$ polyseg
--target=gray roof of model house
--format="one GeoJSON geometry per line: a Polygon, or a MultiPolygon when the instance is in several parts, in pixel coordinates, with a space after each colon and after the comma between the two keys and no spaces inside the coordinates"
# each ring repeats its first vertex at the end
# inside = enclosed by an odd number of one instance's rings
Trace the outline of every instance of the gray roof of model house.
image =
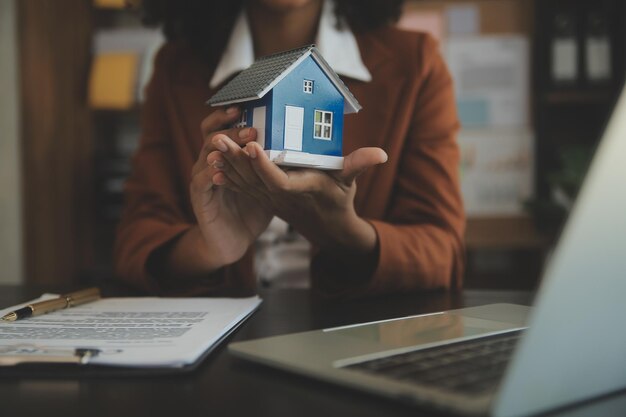
{"type": "Polygon", "coordinates": [[[313,44],[305,47],[275,54],[259,59],[247,69],[240,73],[214,95],[207,103],[213,106],[225,105],[260,99],[310,55],[334,85],[344,97],[344,113],[357,113],[362,107],[343,82],[317,50],[313,44]]]}

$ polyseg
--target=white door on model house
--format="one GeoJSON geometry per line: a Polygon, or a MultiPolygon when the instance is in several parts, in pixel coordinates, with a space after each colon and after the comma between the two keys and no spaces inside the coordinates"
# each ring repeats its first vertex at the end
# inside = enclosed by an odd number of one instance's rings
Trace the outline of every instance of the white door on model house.
{"type": "Polygon", "coordinates": [[[266,106],[258,107],[253,109],[253,113],[252,126],[256,129],[257,133],[257,137],[256,141],[264,150],[265,146],[265,138],[266,116],[266,106]]]}
{"type": "Polygon", "coordinates": [[[285,119],[284,142],[284,149],[300,151],[302,150],[303,134],[303,124],[304,108],[292,106],[285,106],[285,119]]]}

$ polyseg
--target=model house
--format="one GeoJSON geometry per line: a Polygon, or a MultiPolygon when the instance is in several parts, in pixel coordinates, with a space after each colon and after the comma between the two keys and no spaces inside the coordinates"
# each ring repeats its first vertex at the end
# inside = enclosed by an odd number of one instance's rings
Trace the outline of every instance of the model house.
{"type": "Polygon", "coordinates": [[[265,150],[271,160],[280,165],[310,167],[321,169],[341,169],[343,165],[342,149],[343,115],[358,112],[362,107],[314,46],[309,46],[299,49],[283,52],[262,58],[236,76],[212,97],[207,103],[214,106],[239,105],[243,111],[238,126],[242,127],[251,126],[257,129],[257,141],[265,150]]]}

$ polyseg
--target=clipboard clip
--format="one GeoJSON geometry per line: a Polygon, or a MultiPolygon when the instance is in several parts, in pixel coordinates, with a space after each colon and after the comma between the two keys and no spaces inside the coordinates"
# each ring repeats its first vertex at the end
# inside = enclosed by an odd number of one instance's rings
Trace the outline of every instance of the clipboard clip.
{"type": "Polygon", "coordinates": [[[45,363],[46,364],[56,363],[61,364],[72,364],[83,365],[89,363],[90,359],[101,354],[101,349],[91,348],[59,349],[48,349],[35,346],[22,346],[14,346],[9,352],[7,349],[0,350],[0,367],[5,366],[13,366],[21,364],[45,363]]]}

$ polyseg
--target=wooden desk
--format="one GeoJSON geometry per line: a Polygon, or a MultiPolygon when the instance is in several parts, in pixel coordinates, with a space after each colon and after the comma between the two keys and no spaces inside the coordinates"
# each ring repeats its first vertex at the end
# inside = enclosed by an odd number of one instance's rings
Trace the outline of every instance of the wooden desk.
{"type": "MultiPolygon", "coordinates": [[[[117,378],[29,379],[0,379],[0,416],[80,417],[169,416],[183,417],[202,416],[247,416],[252,417],[275,416],[418,416],[435,415],[429,411],[412,408],[370,395],[242,361],[229,355],[223,343],[194,373],[165,377],[117,378]]],[[[508,292],[468,291],[454,294],[436,293],[418,295],[414,294],[367,300],[333,303],[317,300],[306,290],[262,291],[263,305],[227,342],[394,317],[497,302],[510,302],[529,305],[532,300],[531,294],[524,292],[508,292]]],[[[41,291],[22,287],[0,286],[0,306],[6,306],[37,296],[41,291]]],[[[621,402],[613,406],[615,410],[626,410],[626,394],[616,398],[621,402]]],[[[594,415],[611,415],[603,412],[594,415]]]]}

